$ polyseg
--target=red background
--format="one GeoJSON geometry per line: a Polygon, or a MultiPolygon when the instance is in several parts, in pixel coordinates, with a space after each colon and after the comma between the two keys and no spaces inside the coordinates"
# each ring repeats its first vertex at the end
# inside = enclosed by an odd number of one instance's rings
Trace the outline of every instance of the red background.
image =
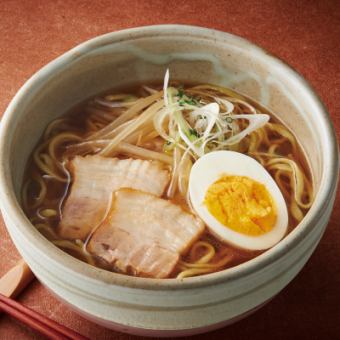
{"type": "MultiPolygon", "coordinates": [[[[0,8],[0,112],[4,111],[9,102],[19,88],[31,75],[45,64],[77,44],[97,35],[125,28],[146,25],[168,23],[179,23],[203,26],[233,33],[250,40],[286,61],[301,73],[314,87],[329,110],[339,137],[340,129],[340,80],[340,1],[313,0],[295,1],[220,1],[208,0],[186,1],[181,0],[149,1],[74,1],[66,0],[43,1],[25,0],[19,1],[1,0],[0,8]]],[[[200,336],[203,339],[225,338],[230,339],[298,339],[332,339],[340,337],[340,196],[338,191],[336,203],[327,231],[313,256],[299,275],[270,303],[252,316],[230,327],[200,336]]],[[[19,298],[21,302],[93,339],[134,339],[135,337],[110,331],[89,322],[74,313],[55,299],[35,280],[19,298]]],[[[41,337],[7,316],[0,316],[0,339],[40,339],[41,337]]],[[[0,275],[6,272],[19,258],[0,218],[0,275]]]]}

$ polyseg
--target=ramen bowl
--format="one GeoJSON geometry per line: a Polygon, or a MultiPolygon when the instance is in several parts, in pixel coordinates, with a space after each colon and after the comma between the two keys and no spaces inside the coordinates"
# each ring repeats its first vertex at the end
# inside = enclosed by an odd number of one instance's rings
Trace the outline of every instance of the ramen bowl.
{"type": "Polygon", "coordinates": [[[335,197],[339,168],[337,142],[327,111],[306,81],[297,73],[284,63],[253,44],[237,36],[205,28],[177,25],[164,25],[129,29],[100,36],[76,47],[50,63],[29,79],[12,100],[2,120],[0,140],[0,180],[1,210],[11,237],[17,248],[38,279],[58,297],[86,317],[109,328],[133,334],[153,336],[178,336],[195,334],[215,329],[229,324],[253,312],[281,291],[300,271],[315,249],[327,225],[335,197]],[[123,87],[133,83],[162,81],[166,68],[170,69],[172,78],[192,83],[209,83],[227,86],[256,100],[271,110],[295,134],[303,149],[310,165],[315,189],[314,203],[300,224],[286,237],[275,246],[259,256],[243,264],[223,271],[201,276],[183,279],[154,279],[138,278],[109,272],[86,264],[61,251],[41,235],[28,220],[20,205],[20,193],[26,161],[48,123],[87,98],[109,89],[123,87]]]}

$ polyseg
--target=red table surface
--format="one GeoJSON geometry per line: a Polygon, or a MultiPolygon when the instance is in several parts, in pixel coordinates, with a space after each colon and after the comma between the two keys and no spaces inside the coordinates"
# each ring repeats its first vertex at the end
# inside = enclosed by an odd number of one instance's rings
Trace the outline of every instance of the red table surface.
{"type": "MultiPolygon", "coordinates": [[[[152,1],[117,0],[113,1],[45,1],[25,0],[19,1],[1,0],[0,5],[0,112],[4,111],[9,102],[23,83],[35,72],[48,62],[81,42],[101,34],[126,28],[152,24],[173,23],[197,25],[233,33],[250,40],[286,61],[302,74],[314,87],[329,110],[339,137],[340,129],[340,63],[340,1],[315,1],[311,0],[299,1],[216,1],[212,0],[184,1],[152,1]]],[[[315,253],[299,275],[270,303],[250,317],[229,327],[197,337],[204,339],[299,339],[340,339],[340,196],[338,191],[335,207],[326,232],[315,253]]],[[[55,299],[39,282],[35,281],[19,297],[20,302],[92,339],[131,339],[138,338],[108,330],[94,324],[79,316],[55,299]]],[[[42,339],[39,335],[7,316],[0,316],[0,339],[42,339]]],[[[0,218],[0,276],[15,264],[19,256],[9,237],[4,224],[0,218]]]]}

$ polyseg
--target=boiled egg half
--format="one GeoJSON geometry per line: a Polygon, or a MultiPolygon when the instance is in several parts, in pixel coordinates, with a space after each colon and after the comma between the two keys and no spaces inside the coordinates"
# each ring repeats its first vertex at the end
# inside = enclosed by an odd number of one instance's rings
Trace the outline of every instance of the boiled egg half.
{"type": "Polygon", "coordinates": [[[216,151],[204,155],[195,162],[190,173],[189,184],[190,200],[195,211],[206,224],[211,233],[221,240],[240,248],[251,250],[262,250],[270,248],[280,241],[287,232],[288,222],[288,213],[286,204],[282,194],[276,183],[264,167],[254,159],[244,154],[231,151],[216,151]]]}

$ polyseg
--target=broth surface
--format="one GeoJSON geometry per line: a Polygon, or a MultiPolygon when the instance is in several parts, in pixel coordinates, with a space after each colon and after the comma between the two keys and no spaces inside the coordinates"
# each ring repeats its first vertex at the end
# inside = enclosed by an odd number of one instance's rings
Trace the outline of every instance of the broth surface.
{"type": "MultiPolygon", "coordinates": [[[[25,172],[23,190],[23,205],[26,213],[31,222],[46,237],[56,245],[65,251],[81,260],[108,270],[115,270],[103,260],[86,252],[86,243],[79,240],[70,241],[60,238],[57,229],[62,216],[63,205],[72,185],[69,178],[65,177],[64,169],[68,169],[67,161],[75,155],[69,146],[84,140],[92,133],[99,131],[119,117],[126,108],[102,105],[98,99],[113,103],[117,102],[114,95],[119,100],[119,94],[129,94],[124,97],[124,104],[128,105],[141,98],[149,96],[161,89],[161,85],[150,84],[146,87],[140,85],[124,89],[120,92],[109,91],[81,103],[49,125],[38,143],[29,160],[25,172]],[[52,157],[49,147],[52,138],[65,134],[55,146],[52,157]],[[49,169],[53,169],[53,173],[44,170],[44,165],[49,169]],[[61,178],[66,180],[56,180],[55,174],[61,178]],[[80,138],[74,140],[74,135],[80,138]]],[[[229,149],[245,153],[261,162],[277,183],[285,199],[289,213],[289,220],[288,233],[296,227],[308,210],[308,205],[311,201],[312,181],[305,157],[298,143],[290,140],[292,135],[275,117],[271,115],[270,122],[275,128],[262,128],[266,136],[253,132],[238,144],[229,149]],[[275,155],[294,161],[302,172],[304,184],[304,191],[301,195],[303,207],[296,207],[296,199],[291,175],[286,165],[282,165],[280,169],[271,165],[267,166],[270,146],[275,144],[275,155]],[[258,145],[254,153],[248,151],[253,137],[258,145]],[[262,140],[269,139],[269,143],[262,140]]],[[[169,277],[174,278],[183,271],[188,270],[188,264],[195,263],[210,251],[206,244],[210,244],[214,249],[215,254],[209,259],[209,264],[215,264],[220,262],[228,256],[229,260],[213,270],[207,269],[206,273],[223,270],[243,263],[261,254],[264,251],[250,251],[236,248],[217,239],[206,228],[199,240],[185,253],[169,277]]],[[[156,136],[143,142],[144,135],[137,144],[146,149],[169,155],[164,149],[167,143],[160,136],[156,136]]],[[[208,100],[210,93],[218,93],[210,89],[205,96],[200,94],[201,88],[197,89],[191,85],[181,85],[181,90],[188,94],[189,100],[196,100],[200,95],[200,101],[204,102],[208,100]]],[[[186,211],[192,212],[186,198],[179,191],[169,200],[180,206],[186,211]]],[[[235,108],[242,113],[252,114],[245,104],[235,102],[235,108]]],[[[97,154],[97,148],[91,149],[77,154],[97,154]]],[[[125,154],[118,153],[113,156],[123,159],[132,157],[125,154]]],[[[241,129],[246,126],[246,122],[241,121],[241,129]]],[[[166,192],[162,198],[169,199],[166,192]]],[[[178,87],[178,82],[172,83],[178,87]]]]}

